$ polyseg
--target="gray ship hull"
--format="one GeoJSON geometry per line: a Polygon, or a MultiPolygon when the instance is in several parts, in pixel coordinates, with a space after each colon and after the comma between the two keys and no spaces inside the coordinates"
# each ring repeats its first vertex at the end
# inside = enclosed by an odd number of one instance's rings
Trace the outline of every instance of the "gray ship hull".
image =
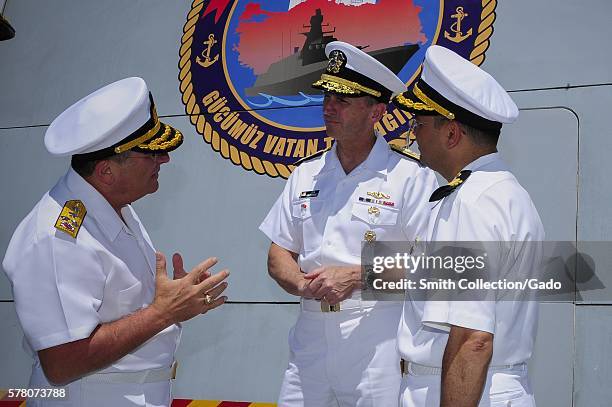
{"type": "MultiPolygon", "coordinates": [[[[251,87],[245,90],[247,96],[256,96],[260,94],[265,94],[275,96],[286,96],[295,95],[301,92],[308,94],[318,93],[321,92],[312,88],[311,84],[318,80],[322,72],[327,65],[327,60],[303,66],[298,53],[292,55],[270,65],[268,71],[258,76],[255,84],[251,87]]],[[[402,69],[410,58],[419,49],[419,45],[411,45],[392,47],[374,51],[368,54],[375,58],[386,66],[396,74],[402,69]]]]}

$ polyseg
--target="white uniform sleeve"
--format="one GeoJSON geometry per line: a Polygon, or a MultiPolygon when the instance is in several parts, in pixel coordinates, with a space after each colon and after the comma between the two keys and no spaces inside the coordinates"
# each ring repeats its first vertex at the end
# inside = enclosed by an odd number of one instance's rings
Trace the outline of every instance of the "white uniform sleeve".
{"type": "Polygon", "coordinates": [[[449,303],[448,323],[449,327],[453,325],[471,329],[495,334],[496,312],[496,305],[495,301],[455,301],[449,303]]]}
{"type": "Polygon", "coordinates": [[[403,232],[408,241],[414,242],[417,238],[422,241],[426,237],[427,226],[431,212],[432,204],[428,201],[431,195],[438,185],[434,172],[426,168],[419,168],[410,179],[406,183],[406,188],[404,192],[401,219],[403,232]]]}
{"type": "Polygon", "coordinates": [[[48,235],[38,240],[25,249],[14,264],[10,264],[14,298],[18,315],[28,342],[35,351],[86,338],[101,322],[97,311],[100,307],[105,285],[105,276],[100,259],[94,251],[78,245],[74,239],[48,235]]]}
{"type": "Polygon", "coordinates": [[[302,246],[302,236],[297,227],[292,215],[292,203],[294,188],[294,184],[297,177],[298,167],[289,178],[285,186],[283,191],[271,209],[259,228],[272,242],[294,253],[300,253],[302,246]]]}
{"type": "MultiPolygon", "coordinates": [[[[501,264],[500,254],[498,248],[501,237],[500,230],[506,228],[506,220],[492,193],[485,193],[476,200],[472,202],[461,201],[459,223],[456,227],[456,236],[454,240],[458,242],[484,242],[483,247],[487,253],[487,265],[489,272],[481,277],[486,280],[493,278],[499,271],[501,264]]],[[[426,304],[422,318],[423,324],[448,331],[453,325],[495,334],[496,314],[496,304],[494,300],[489,301],[477,300],[483,297],[479,297],[474,301],[450,301],[438,303],[434,302],[426,304]]]]}

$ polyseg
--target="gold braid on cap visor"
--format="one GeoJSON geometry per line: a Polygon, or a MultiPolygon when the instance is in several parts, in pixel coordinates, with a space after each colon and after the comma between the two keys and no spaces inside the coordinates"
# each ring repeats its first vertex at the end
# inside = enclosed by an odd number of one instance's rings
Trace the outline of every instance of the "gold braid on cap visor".
{"type": "Polygon", "coordinates": [[[157,113],[153,104],[151,107],[151,115],[155,125],[141,136],[128,142],[118,146],[114,148],[115,153],[119,154],[132,148],[154,137],[159,131],[161,127],[161,122],[159,121],[157,113]]]}
{"type": "Polygon", "coordinates": [[[159,150],[164,150],[168,148],[173,147],[179,144],[183,138],[182,134],[177,129],[174,137],[170,141],[168,139],[172,131],[171,127],[165,124],[164,125],[164,133],[159,137],[147,144],[143,143],[151,139],[158,133],[161,128],[162,124],[159,120],[155,107],[152,104],[152,117],[155,124],[152,128],[141,136],[126,143],[118,146],[114,148],[115,153],[119,154],[125,151],[127,151],[137,146],[141,149],[154,151],[159,150]]]}
{"type": "Polygon", "coordinates": [[[407,98],[401,94],[397,96],[396,101],[402,105],[405,106],[410,109],[421,110],[432,111],[436,110],[434,108],[424,103],[418,102],[416,102],[411,99],[407,98]]]}
{"type": "Polygon", "coordinates": [[[329,91],[344,94],[357,95],[363,92],[375,97],[381,97],[381,92],[364,86],[356,82],[351,81],[331,75],[326,74],[322,74],[321,79],[312,85],[316,87],[319,86],[329,91]]]}
{"type": "Polygon", "coordinates": [[[154,151],[159,150],[165,150],[171,147],[178,145],[181,141],[183,137],[181,132],[175,129],[175,134],[173,138],[169,140],[168,139],[172,131],[172,127],[164,124],[165,128],[164,132],[161,137],[157,138],[151,142],[147,144],[142,144],[138,145],[138,148],[148,150],[154,151]]]}
{"type": "Polygon", "coordinates": [[[434,101],[422,92],[416,83],[413,88],[413,93],[420,99],[435,110],[437,112],[443,116],[450,120],[455,120],[455,114],[449,111],[434,101]]]}

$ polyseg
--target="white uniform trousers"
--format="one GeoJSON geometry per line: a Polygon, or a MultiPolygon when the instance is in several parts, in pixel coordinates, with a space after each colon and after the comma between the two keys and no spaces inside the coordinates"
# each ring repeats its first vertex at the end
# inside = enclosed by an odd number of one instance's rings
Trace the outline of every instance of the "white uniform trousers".
{"type": "MultiPolygon", "coordinates": [[[[488,373],[482,396],[478,407],[536,407],[535,400],[528,380],[527,369],[523,367],[504,370],[498,370],[488,373]]],[[[402,380],[400,394],[400,407],[439,407],[441,391],[441,375],[422,375],[406,374],[402,380]]]]}
{"type": "Polygon", "coordinates": [[[326,312],[302,310],[295,325],[291,330],[289,336],[289,344],[290,354],[288,367],[285,373],[279,398],[278,405],[284,407],[339,407],[388,407],[397,405],[401,374],[399,370],[399,356],[396,343],[397,326],[401,312],[401,303],[378,302],[374,307],[346,310],[338,312],[326,312]]]}

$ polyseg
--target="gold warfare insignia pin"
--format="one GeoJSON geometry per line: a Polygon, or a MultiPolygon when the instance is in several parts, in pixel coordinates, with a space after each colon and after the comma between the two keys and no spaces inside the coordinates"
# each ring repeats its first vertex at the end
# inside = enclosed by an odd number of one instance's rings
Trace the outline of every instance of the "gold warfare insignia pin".
{"type": "Polygon", "coordinates": [[[377,199],[390,199],[390,195],[385,194],[381,192],[367,192],[367,196],[371,196],[377,199]]]}
{"type": "Polygon", "coordinates": [[[79,200],[68,200],[65,204],[55,224],[55,228],[64,232],[74,238],[76,238],[87,212],[84,204],[79,200]]]}

